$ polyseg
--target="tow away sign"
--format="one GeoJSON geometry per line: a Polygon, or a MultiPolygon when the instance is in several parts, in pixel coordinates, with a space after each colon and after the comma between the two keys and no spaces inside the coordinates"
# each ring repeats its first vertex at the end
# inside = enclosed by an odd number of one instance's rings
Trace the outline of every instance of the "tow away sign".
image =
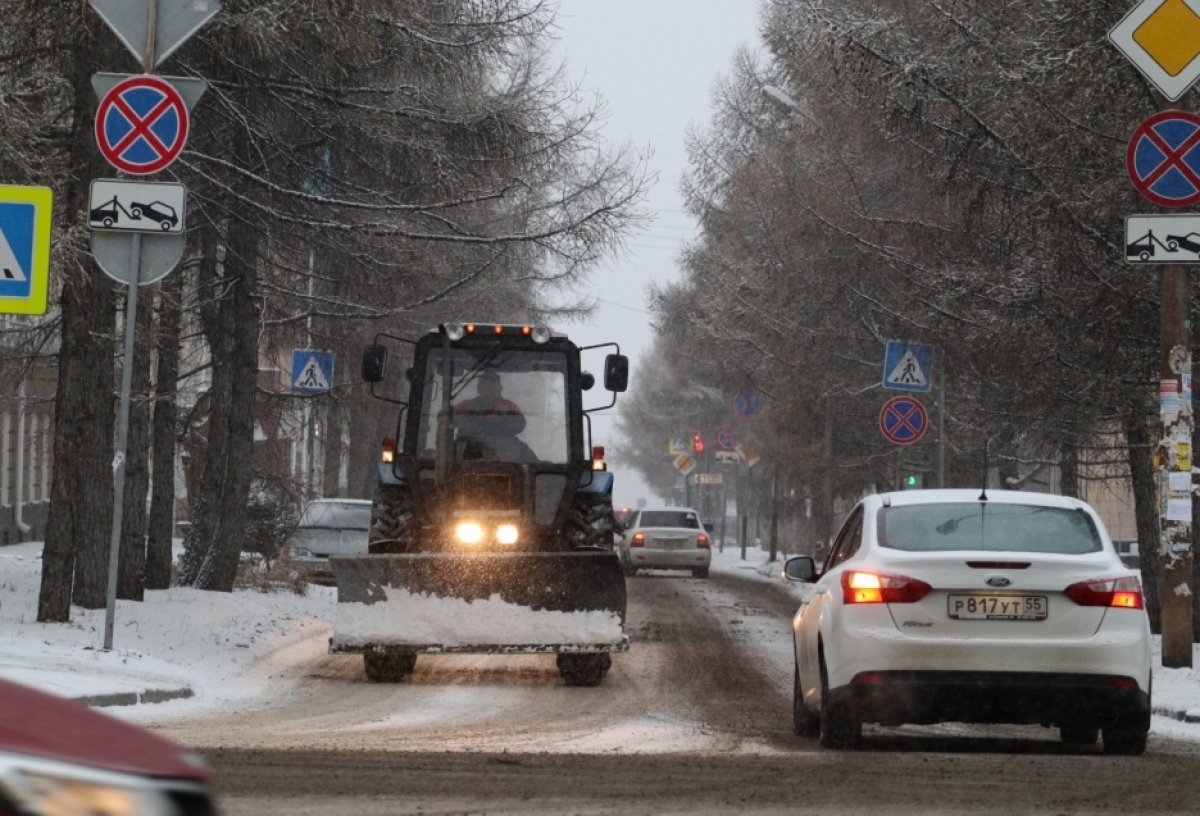
{"type": "Polygon", "coordinates": [[[1200,264],[1200,215],[1192,214],[1166,215],[1134,215],[1126,218],[1125,228],[1126,261],[1132,264],[1200,264]]]}

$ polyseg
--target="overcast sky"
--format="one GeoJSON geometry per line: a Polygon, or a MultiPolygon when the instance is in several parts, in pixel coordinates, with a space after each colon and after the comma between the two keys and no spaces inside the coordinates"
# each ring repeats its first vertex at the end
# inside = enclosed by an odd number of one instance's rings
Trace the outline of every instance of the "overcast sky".
{"type": "MultiPolygon", "coordinates": [[[[755,45],[758,31],[758,0],[560,0],[559,52],[571,76],[604,98],[610,115],[601,129],[611,144],[630,143],[653,152],[649,167],[659,180],[648,196],[647,207],[655,219],[644,231],[630,238],[627,254],[594,274],[589,290],[602,301],[594,317],[587,323],[560,326],[581,346],[617,340],[633,365],[632,378],[654,376],[639,362],[653,341],[646,308],[647,285],[678,279],[676,261],[683,242],[695,235],[695,223],[684,214],[679,183],[687,165],[685,137],[689,125],[705,126],[710,117],[710,92],[718,76],[727,73],[738,44],[755,45]]],[[[617,468],[614,502],[632,506],[640,496],[654,504],[655,500],[636,473],[617,468]]],[[[612,445],[615,411],[593,415],[595,443],[612,445]]],[[[585,366],[598,374],[600,357],[585,358],[585,366]]]]}

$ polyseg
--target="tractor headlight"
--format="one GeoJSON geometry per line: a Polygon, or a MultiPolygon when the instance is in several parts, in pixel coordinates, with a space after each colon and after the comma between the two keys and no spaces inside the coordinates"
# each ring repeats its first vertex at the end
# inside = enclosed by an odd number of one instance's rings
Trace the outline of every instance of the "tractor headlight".
{"type": "Polygon", "coordinates": [[[509,545],[517,543],[519,536],[519,531],[516,525],[508,524],[500,524],[496,530],[496,539],[500,544],[509,545]]]}
{"type": "Polygon", "coordinates": [[[483,539],[483,529],[478,523],[470,522],[466,522],[458,525],[455,532],[458,539],[463,543],[471,545],[477,544],[483,539]]]}
{"type": "Polygon", "coordinates": [[[448,337],[451,341],[457,341],[463,339],[465,332],[464,327],[460,324],[454,323],[445,324],[445,330],[448,337]]]}
{"type": "Polygon", "coordinates": [[[551,331],[548,327],[542,326],[538,326],[533,328],[531,335],[532,340],[536,343],[542,344],[548,341],[551,336],[551,331]]]}

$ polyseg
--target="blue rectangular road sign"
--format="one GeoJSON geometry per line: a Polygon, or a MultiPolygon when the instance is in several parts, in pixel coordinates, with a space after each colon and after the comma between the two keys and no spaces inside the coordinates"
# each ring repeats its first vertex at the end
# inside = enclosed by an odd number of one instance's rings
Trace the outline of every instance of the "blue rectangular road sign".
{"type": "Polygon", "coordinates": [[[47,309],[49,282],[52,200],[52,190],[43,187],[0,186],[0,313],[13,314],[44,314],[47,309]]]}
{"type": "Polygon", "coordinates": [[[898,341],[888,341],[884,367],[882,385],[884,389],[917,392],[929,392],[932,385],[932,376],[933,346],[898,341]]]}
{"type": "Polygon", "coordinates": [[[294,392],[305,394],[319,394],[329,392],[333,386],[335,354],[331,351],[304,349],[295,349],[292,358],[292,374],[291,385],[294,392]]]}

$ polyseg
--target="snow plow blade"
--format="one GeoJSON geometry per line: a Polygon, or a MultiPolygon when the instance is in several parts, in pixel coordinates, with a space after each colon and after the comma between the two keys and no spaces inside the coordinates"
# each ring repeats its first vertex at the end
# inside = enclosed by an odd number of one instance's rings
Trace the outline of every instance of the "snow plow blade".
{"type": "Polygon", "coordinates": [[[430,653],[615,652],[628,650],[628,639],[623,630],[626,607],[626,586],[616,554],[607,552],[576,552],[568,553],[478,553],[380,554],[330,558],[338,589],[335,625],[329,651],[336,653],[355,652],[430,653]]]}

